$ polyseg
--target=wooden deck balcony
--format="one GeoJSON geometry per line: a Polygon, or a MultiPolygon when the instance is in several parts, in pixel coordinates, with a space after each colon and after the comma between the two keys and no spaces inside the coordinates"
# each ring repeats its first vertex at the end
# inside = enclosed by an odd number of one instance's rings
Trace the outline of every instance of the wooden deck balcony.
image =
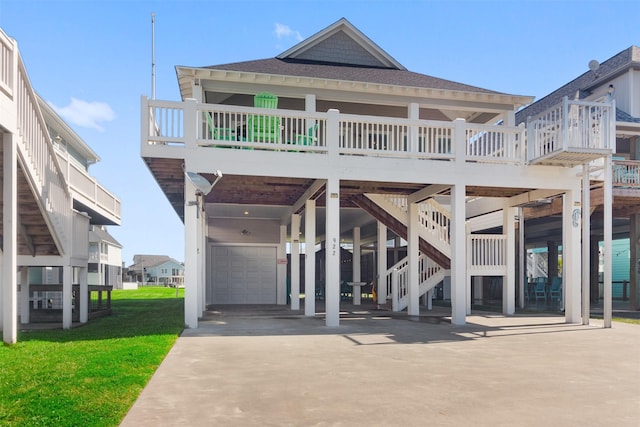
{"type": "Polygon", "coordinates": [[[308,152],[327,154],[336,151],[340,155],[353,155],[454,161],[461,157],[467,162],[514,164],[536,164],[562,166],[575,166],[611,154],[615,139],[615,108],[612,104],[566,100],[560,105],[529,120],[528,126],[477,125],[460,119],[448,122],[347,114],[334,110],[323,113],[196,103],[196,101],[176,102],[149,100],[143,96],[142,106],[143,122],[143,156],[145,147],[153,145],[217,147],[288,152],[308,152]],[[258,118],[266,128],[258,133],[251,131],[258,118]]]}
{"type": "Polygon", "coordinates": [[[68,183],[73,195],[74,203],[81,203],[84,208],[92,211],[94,220],[103,225],[119,225],[121,221],[121,202],[119,198],[109,191],[88,173],[86,169],[66,153],[56,150],[57,158],[64,176],[68,183]]]}
{"type": "Polygon", "coordinates": [[[562,103],[539,114],[527,119],[527,137],[528,159],[530,164],[552,165],[559,166],[574,166],[587,163],[613,153],[615,145],[615,103],[611,103],[576,101],[569,101],[566,96],[562,103]]]}

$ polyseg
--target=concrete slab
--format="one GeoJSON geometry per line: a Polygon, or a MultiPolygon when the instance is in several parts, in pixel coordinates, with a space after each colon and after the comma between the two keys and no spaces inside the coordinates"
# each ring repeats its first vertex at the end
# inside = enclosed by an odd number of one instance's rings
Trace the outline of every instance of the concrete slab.
{"type": "Polygon", "coordinates": [[[601,321],[593,320],[589,326],[564,323],[564,317],[543,315],[505,317],[488,313],[469,316],[467,326],[455,327],[449,323],[448,309],[437,309],[425,316],[413,317],[353,306],[341,313],[341,327],[327,328],[321,314],[311,318],[281,307],[242,307],[213,310],[200,322],[200,328],[184,331],[123,421],[122,426],[392,426],[459,426],[463,425],[486,426],[603,426],[639,426],[640,418],[640,326],[614,322],[612,329],[603,329],[601,321]]]}

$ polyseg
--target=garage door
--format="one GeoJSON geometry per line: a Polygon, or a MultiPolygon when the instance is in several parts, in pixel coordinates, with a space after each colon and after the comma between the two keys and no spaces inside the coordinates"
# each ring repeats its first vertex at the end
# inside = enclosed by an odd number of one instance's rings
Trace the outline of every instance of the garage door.
{"type": "Polygon", "coordinates": [[[276,247],[236,247],[212,246],[210,294],[212,297],[210,303],[217,304],[276,304],[276,247]]]}

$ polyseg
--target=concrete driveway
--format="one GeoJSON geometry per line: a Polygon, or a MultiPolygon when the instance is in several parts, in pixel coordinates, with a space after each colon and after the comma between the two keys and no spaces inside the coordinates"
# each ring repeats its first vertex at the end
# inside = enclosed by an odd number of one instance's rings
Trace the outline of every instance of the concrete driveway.
{"type": "Polygon", "coordinates": [[[311,319],[282,307],[238,307],[222,307],[209,312],[198,328],[185,330],[123,421],[122,426],[544,426],[640,426],[640,326],[615,322],[612,329],[603,329],[601,321],[593,321],[591,326],[564,324],[564,317],[539,315],[506,317],[492,313],[469,315],[467,326],[455,327],[449,323],[449,310],[439,309],[417,318],[364,307],[344,307],[339,328],[327,328],[321,314],[311,319]]]}

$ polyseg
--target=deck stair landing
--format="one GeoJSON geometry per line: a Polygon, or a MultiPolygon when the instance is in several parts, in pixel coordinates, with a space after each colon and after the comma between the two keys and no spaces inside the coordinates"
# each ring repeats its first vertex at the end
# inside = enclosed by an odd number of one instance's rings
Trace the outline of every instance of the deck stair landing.
{"type": "MultiPolygon", "coordinates": [[[[380,206],[368,196],[361,195],[353,197],[353,201],[356,205],[364,210],[384,224],[393,232],[402,238],[407,239],[407,227],[408,215],[405,211],[404,217],[401,212],[401,208],[396,208],[389,203],[386,203],[386,209],[380,206]]],[[[446,269],[450,269],[450,247],[446,254],[439,250],[420,234],[419,245],[419,251],[433,260],[442,267],[446,269]]]]}
{"type": "MultiPolygon", "coordinates": [[[[390,296],[392,304],[392,310],[397,312],[406,309],[408,305],[408,293],[409,289],[408,274],[408,260],[406,256],[405,258],[397,263],[388,270],[386,276],[387,295],[390,296]]],[[[433,288],[443,280],[448,271],[443,268],[425,255],[420,255],[419,260],[419,289],[418,296],[422,296],[433,288]]]]}

